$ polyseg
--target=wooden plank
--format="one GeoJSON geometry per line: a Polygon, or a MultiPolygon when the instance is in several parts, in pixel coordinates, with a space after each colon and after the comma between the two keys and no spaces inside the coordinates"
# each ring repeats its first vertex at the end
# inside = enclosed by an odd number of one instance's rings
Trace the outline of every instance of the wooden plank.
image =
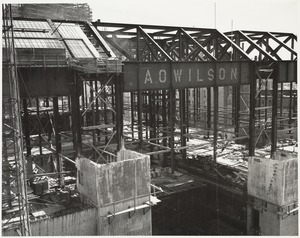
{"type": "Polygon", "coordinates": [[[97,125],[91,126],[82,127],[82,130],[86,130],[101,129],[111,128],[115,127],[115,124],[105,124],[101,125],[97,125]]]}

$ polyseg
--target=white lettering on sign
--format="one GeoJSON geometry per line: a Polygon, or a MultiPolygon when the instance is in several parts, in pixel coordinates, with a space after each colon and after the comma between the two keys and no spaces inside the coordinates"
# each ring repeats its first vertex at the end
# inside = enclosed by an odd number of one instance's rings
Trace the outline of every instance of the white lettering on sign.
{"type": "Polygon", "coordinates": [[[159,71],[159,80],[161,83],[165,83],[167,79],[166,70],[162,69],[159,71]]]}
{"type": "MultiPolygon", "coordinates": [[[[196,67],[192,68],[188,67],[186,68],[178,68],[172,70],[173,77],[172,78],[174,85],[179,84],[183,86],[185,84],[189,85],[198,86],[196,85],[203,86],[206,82],[209,86],[213,81],[219,81],[223,85],[227,80],[227,84],[233,83],[237,83],[239,72],[237,67],[221,67],[217,68],[211,67],[196,67]]],[[[171,80],[170,74],[168,68],[161,68],[155,69],[155,71],[151,68],[146,69],[143,73],[144,73],[144,85],[151,85],[164,84],[171,80]]],[[[215,83],[218,84],[218,82],[215,83]]]]}
{"type": "Polygon", "coordinates": [[[220,68],[219,71],[219,78],[220,80],[224,80],[225,78],[225,69],[224,68],[220,68]]]}
{"type": "Polygon", "coordinates": [[[214,79],[214,70],[213,69],[209,69],[208,72],[208,80],[211,81],[214,79]]]}
{"type": "Polygon", "coordinates": [[[231,80],[232,80],[234,76],[234,79],[237,79],[237,68],[231,68],[231,80]]]}
{"type": "Polygon", "coordinates": [[[151,75],[149,70],[147,68],[145,79],[144,84],[147,84],[149,81],[152,85],[153,82],[152,81],[151,75]]]}
{"type": "Polygon", "coordinates": [[[181,80],[182,69],[178,70],[173,69],[175,70],[173,71],[174,73],[175,80],[176,82],[180,82],[181,80]]]}
{"type": "Polygon", "coordinates": [[[204,80],[200,78],[200,71],[201,70],[197,69],[197,81],[200,82],[204,81],[204,80]]]}

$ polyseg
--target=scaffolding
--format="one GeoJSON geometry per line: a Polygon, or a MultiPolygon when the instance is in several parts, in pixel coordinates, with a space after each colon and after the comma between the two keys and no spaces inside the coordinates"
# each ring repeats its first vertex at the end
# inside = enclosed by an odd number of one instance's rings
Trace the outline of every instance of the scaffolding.
{"type": "Polygon", "coordinates": [[[91,21],[92,19],[92,11],[88,4],[85,3],[81,4],[12,4],[12,11],[13,17],[22,17],[39,18],[62,19],[74,20],[91,21]]]}
{"type": "Polygon", "coordinates": [[[14,226],[19,234],[20,235],[30,235],[30,229],[28,207],[26,181],[26,166],[23,150],[23,137],[21,121],[19,88],[18,84],[18,80],[14,42],[11,6],[7,4],[2,5],[3,19],[3,33],[5,47],[3,57],[3,103],[2,107],[3,111],[2,116],[3,123],[2,146],[3,146],[2,151],[3,154],[2,159],[2,210],[3,216],[2,225],[2,229],[9,226],[14,226]]]}

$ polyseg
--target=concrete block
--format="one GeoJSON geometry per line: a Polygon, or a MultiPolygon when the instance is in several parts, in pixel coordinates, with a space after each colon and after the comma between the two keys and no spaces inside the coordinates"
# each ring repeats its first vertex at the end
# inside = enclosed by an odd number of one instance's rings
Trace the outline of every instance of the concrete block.
{"type": "Polygon", "coordinates": [[[287,156],[276,160],[265,159],[254,157],[250,158],[248,162],[248,194],[268,202],[281,206],[295,202],[298,198],[298,165],[297,158],[291,156],[287,156]]]}
{"type": "Polygon", "coordinates": [[[98,214],[97,235],[151,235],[152,231],[151,218],[151,210],[144,214],[142,209],[138,210],[130,217],[128,212],[122,214],[116,215],[112,223],[109,223],[107,216],[110,213],[117,213],[136,206],[142,205],[149,200],[150,190],[150,157],[130,150],[123,149],[118,154],[117,162],[113,162],[108,164],[97,164],[85,158],[81,158],[76,160],[78,172],[77,184],[79,192],[98,206],[98,214]]]}

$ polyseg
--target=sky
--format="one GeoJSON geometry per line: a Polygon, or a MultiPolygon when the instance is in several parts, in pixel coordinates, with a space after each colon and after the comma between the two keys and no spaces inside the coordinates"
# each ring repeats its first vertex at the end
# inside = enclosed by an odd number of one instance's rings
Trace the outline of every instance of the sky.
{"type": "Polygon", "coordinates": [[[99,0],[97,1],[86,1],[92,9],[93,13],[93,21],[99,19],[103,22],[126,23],[189,27],[210,28],[216,28],[223,32],[234,30],[256,30],[276,32],[289,32],[297,34],[300,27],[299,22],[299,9],[300,1],[296,0],[254,0],[250,1],[242,0],[99,0]]]}
{"type": "Polygon", "coordinates": [[[76,0],[60,0],[44,1],[32,0],[28,1],[24,0],[2,0],[6,3],[88,3],[92,9],[93,13],[93,20],[99,19],[103,22],[123,23],[144,24],[170,26],[192,27],[205,28],[216,28],[220,31],[225,32],[233,30],[252,30],[276,32],[286,32],[293,33],[298,35],[300,27],[300,0],[84,0],[80,1],[76,0]]]}

